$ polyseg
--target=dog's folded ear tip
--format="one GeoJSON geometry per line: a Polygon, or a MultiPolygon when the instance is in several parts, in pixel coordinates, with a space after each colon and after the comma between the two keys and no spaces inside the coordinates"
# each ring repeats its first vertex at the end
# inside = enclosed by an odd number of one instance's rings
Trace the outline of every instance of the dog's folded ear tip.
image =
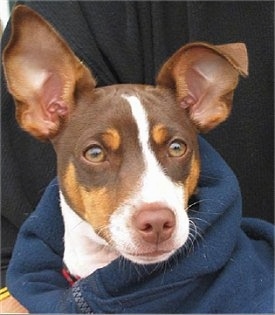
{"type": "Polygon", "coordinates": [[[207,48],[217,53],[224,58],[238,71],[241,76],[246,77],[248,76],[248,63],[249,65],[247,46],[244,42],[236,42],[218,45],[213,45],[209,43],[205,42],[196,42],[185,45],[185,51],[189,50],[191,48],[202,47],[207,48]]]}
{"type": "Polygon", "coordinates": [[[231,64],[239,73],[241,76],[246,77],[248,76],[248,67],[249,63],[248,56],[247,46],[245,43],[241,42],[238,42],[234,43],[228,43],[230,44],[219,45],[215,46],[219,53],[227,59],[231,64]]]}

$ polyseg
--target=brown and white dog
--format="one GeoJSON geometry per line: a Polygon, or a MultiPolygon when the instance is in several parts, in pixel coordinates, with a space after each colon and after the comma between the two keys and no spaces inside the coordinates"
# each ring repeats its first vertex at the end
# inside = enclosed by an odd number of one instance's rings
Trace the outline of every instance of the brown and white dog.
{"type": "Polygon", "coordinates": [[[248,60],[245,45],[240,43],[215,46],[207,43],[198,42],[189,44],[181,48],[163,65],[156,79],[156,86],[129,84],[122,84],[96,88],[96,80],[90,71],[75,55],[58,33],[38,14],[25,6],[17,6],[13,13],[13,27],[11,39],[4,51],[3,61],[8,87],[16,102],[16,116],[21,127],[32,135],[43,140],[49,139],[56,150],[61,209],[64,218],[65,232],[64,240],[65,244],[64,261],[72,274],[84,277],[121,255],[137,264],[148,264],[164,261],[184,245],[189,236],[188,200],[195,191],[200,173],[200,164],[197,134],[211,129],[226,119],[230,112],[234,90],[237,86],[239,75],[247,75],[248,60]]]}

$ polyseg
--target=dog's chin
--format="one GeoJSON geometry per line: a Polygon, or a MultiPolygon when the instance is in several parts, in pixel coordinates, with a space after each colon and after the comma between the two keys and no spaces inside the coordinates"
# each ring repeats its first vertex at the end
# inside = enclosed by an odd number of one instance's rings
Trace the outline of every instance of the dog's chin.
{"type": "Polygon", "coordinates": [[[157,251],[145,253],[129,253],[121,252],[121,255],[128,260],[132,261],[134,263],[142,265],[153,264],[155,264],[163,262],[167,260],[174,254],[176,250],[174,250],[167,252],[161,251],[157,251]]]}

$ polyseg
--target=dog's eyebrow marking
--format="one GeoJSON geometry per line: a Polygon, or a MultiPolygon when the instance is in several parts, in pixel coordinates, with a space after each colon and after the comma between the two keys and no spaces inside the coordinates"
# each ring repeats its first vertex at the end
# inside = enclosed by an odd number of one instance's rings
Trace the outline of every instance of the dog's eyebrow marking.
{"type": "Polygon", "coordinates": [[[121,143],[121,138],[118,131],[116,129],[112,128],[108,128],[106,131],[106,132],[103,133],[102,138],[106,145],[112,149],[114,151],[118,149],[121,143]]]}
{"type": "Polygon", "coordinates": [[[158,124],[154,126],[152,130],[152,137],[156,144],[162,144],[167,140],[168,136],[168,131],[166,127],[162,124],[158,124]]]}

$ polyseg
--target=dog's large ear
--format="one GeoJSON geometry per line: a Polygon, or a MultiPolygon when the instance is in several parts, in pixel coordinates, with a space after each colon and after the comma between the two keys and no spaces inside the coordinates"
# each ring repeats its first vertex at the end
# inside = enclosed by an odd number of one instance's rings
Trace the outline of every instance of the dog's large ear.
{"type": "Polygon", "coordinates": [[[16,102],[16,113],[17,119],[21,127],[36,137],[42,139],[53,138],[58,132],[63,123],[68,119],[75,105],[75,98],[82,86],[89,86],[90,90],[94,87],[96,83],[90,72],[80,61],[56,31],[38,14],[26,6],[20,5],[14,9],[12,16],[12,33],[11,38],[3,54],[3,62],[5,74],[9,90],[16,102]]]}
{"type": "Polygon", "coordinates": [[[243,43],[238,43],[216,46],[205,43],[198,42],[185,45],[175,53],[163,66],[157,78],[158,84],[174,90],[177,96],[178,101],[181,107],[185,108],[199,131],[205,132],[213,128],[227,118],[231,109],[234,90],[237,86],[239,75],[248,76],[248,60],[246,47],[243,43]]]}

